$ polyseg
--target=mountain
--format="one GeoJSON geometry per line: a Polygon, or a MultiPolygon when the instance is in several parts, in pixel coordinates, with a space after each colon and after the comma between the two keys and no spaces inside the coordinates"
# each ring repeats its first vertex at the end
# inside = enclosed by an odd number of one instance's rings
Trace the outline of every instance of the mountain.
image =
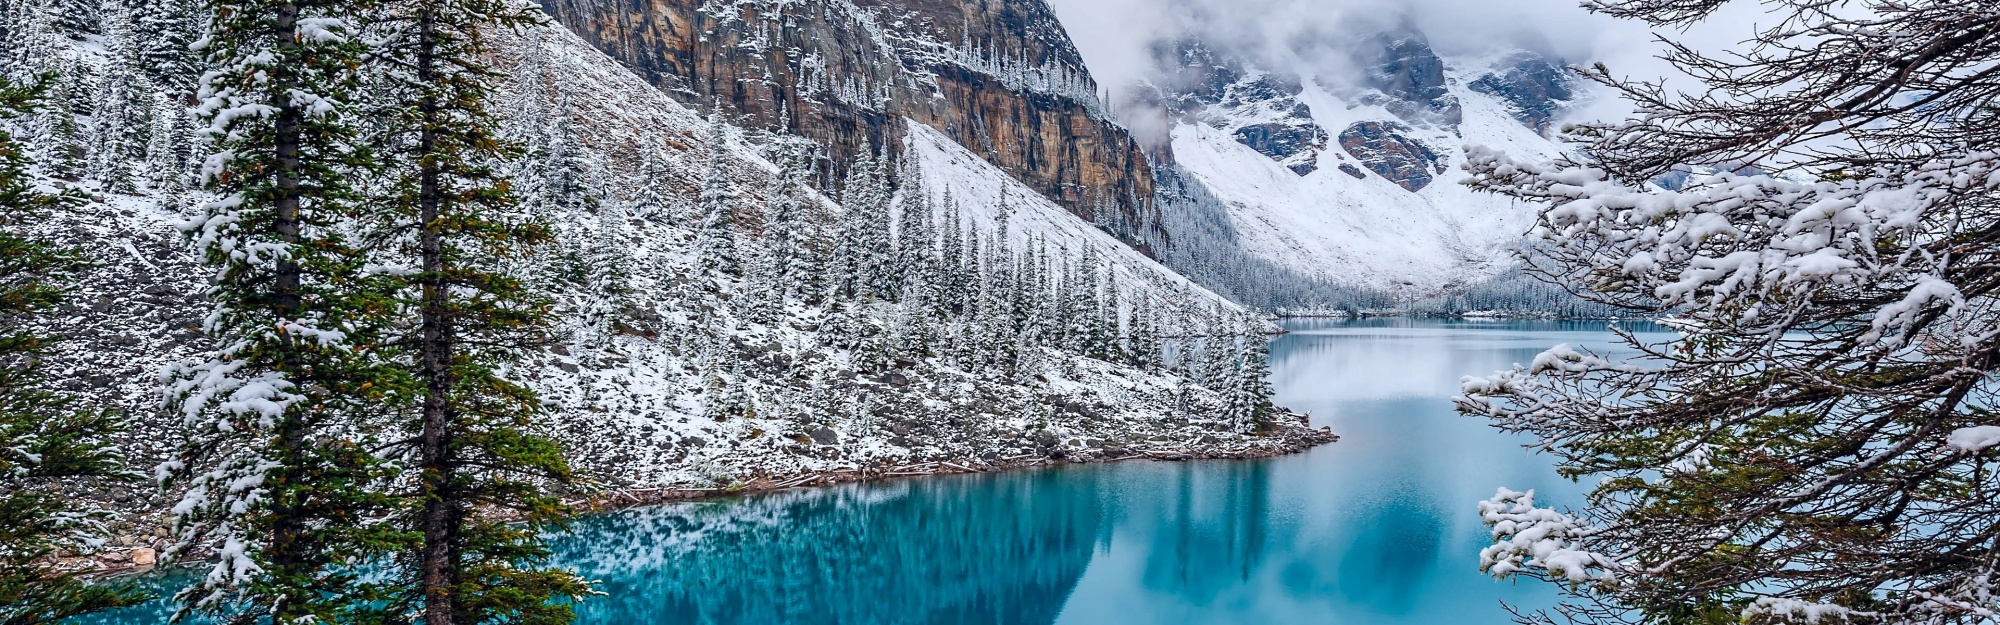
{"type": "MultiPolygon", "coordinates": [[[[526,149],[503,167],[529,216],[550,226],[557,240],[513,271],[552,302],[558,320],[546,344],[524,346],[508,375],[537,389],[550,409],[536,427],[564,444],[574,465],[600,484],[655,495],[704,488],[767,487],[824,475],[856,476],[1138,457],[1240,457],[1285,453],[1333,439],[1269,403],[1241,364],[1259,356],[1268,326],[1234,303],[1178,275],[1127,243],[1151,225],[1151,171],[1129,134],[1091,113],[1089,89],[1054,96],[1052,75],[1005,61],[963,57],[955,81],[978,85],[986,106],[853,105],[853,90],[825,90],[767,129],[747,110],[709,107],[618,60],[566,25],[497,31],[492,67],[503,75],[494,100],[503,135],[526,149]],[[1064,147],[1061,155],[937,120],[1004,114],[1012,121],[1051,119],[1033,139],[1064,147]],[[740,270],[711,266],[720,239],[742,256],[740,270]],[[837,134],[842,114],[871,124],[851,136],[837,134]],[[1268,427],[1252,432],[1242,407],[1268,416],[1268,427]],[[731,217],[715,230],[716,198],[725,198],[731,217]]],[[[4,29],[13,62],[0,70],[30,75],[53,70],[63,105],[11,122],[41,163],[72,155],[89,167],[39,170],[42,185],[85,193],[90,201],[45,219],[5,227],[81,249],[98,266],[74,286],[69,310],[45,323],[67,341],[49,359],[64,394],[135,417],[122,449],[141,468],[170,457],[184,424],[160,410],[159,373],[166,365],[202,357],[216,342],[204,329],[208,273],[180,228],[213,197],[188,186],[206,148],[190,122],[185,87],[137,78],[149,71],[123,52],[143,35],[109,4],[105,27],[74,38],[33,18],[4,29]]],[[[101,497],[129,515],[112,526],[117,545],[160,544],[168,494],[114,487],[101,497]]],[[[1013,13],[971,15],[981,32],[1035,33],[1013,13]]],[[[841,2],[838,22],[865,34],[867,10],[841,2]]],[[[1089,84],[1079,69],[1060,84],[1089,84]]],[[[873,38],[855,48],[891,52],[873,38]]]]}
{"type": "Polygon", "coordinates": [[[693,107],[719,109],[743,127],[797,133],[826,148],[833,163],[824,180],[835,180],[856,157],[902,145],[907,118],[937,130],[1087,221],[1115,224],[1124,231],[1152,221],[1153,177],[1148,159],[1128,132],[1103,117],[1097,86],[1058,20],[1043,1],[909,0],[543,0],[543,8],[560,23],[660,89],[693,107]]]}
{"type": "Polygon", "coordinates": [[[1170,261],[1177,269],[1223,282],[1258,280],[1258,284],[1210,284],[1229,293],[1285,290],[1288,284],[1325,283],[1405,297],[1445,294],[1495,277],[1513,266],[1509,251],[1532,222],[1532,212],[1498,197],[1473,193],[1453,181],[1466,145],[1485,145],[1530,159],[1558,156],[1563,149],[1549,137],[1557,118],[1583,98],[1579,86],[1560,61],[1520,49],[1454,59],[1438,56],[1422,33],[1407,29],[1356,34],[1338,46],[1340,63],[1262,60],[1266,55],[1216,48],[1195,37],[1164,41],[1153,47],[1154,71],[1120,113],[1136,126],[1168,128],[1152,148],[1168,189],[1200,185],[1199,202],[1182,198],[1182,211],[1208,212],[1209,232],[1169,227],[1166,236],[1180,240],[1226,238],[1223,249],[1170,261]],[[1224,271],[1188,266],[1231,261],[1231,252],[1263,272],[1224,271]]]}

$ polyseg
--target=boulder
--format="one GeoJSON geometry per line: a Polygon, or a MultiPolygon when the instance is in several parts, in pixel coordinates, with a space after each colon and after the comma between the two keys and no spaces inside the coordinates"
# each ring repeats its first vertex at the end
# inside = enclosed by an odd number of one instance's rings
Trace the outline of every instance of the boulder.
{"type": "Polygon", "coordinates": [[[808,434],[815,444],[830,446],[839,444],[839,434],[834,430],[825,426],[818,426],[808,431],[808,434]]]}

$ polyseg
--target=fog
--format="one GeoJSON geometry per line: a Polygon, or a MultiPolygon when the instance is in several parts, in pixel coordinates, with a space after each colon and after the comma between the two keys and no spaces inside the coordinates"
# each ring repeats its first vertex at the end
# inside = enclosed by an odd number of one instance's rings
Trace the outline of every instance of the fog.
{"type": "MultiPolygon", "coordinates": [[[[1604,62],[1616,76],[1666,80],[1674,86],[1685,84],[1667,64],[1655,58],[1661,49],[1655,35],[1664,34],[1708,51],[1728,50],[1754,33],[1761,9],[1747,0],[1693,30],[1655,32],[1642,23],[1597,15],[1580,8],[1577,0],[1049,0],[1081,51],[1095,78],[1116,94],[1149,75],[1153,63],[1150,48],[1154,42],[1184,36],[1196,36],[1208,44],[1287,69],[1309,72],[1326,79],[1339,75],[1348,59],[1338,52],[1341,42],[1360,32],[1408,26],[1425,33],[1436,51],[1448,59],[1501,50],[1528,49],[1578,65],[1604,62]]],[[[1602,118],[1622,116],[1626,109],[1612,97],[1601,100],[1571,117],[1602,118]]]]}

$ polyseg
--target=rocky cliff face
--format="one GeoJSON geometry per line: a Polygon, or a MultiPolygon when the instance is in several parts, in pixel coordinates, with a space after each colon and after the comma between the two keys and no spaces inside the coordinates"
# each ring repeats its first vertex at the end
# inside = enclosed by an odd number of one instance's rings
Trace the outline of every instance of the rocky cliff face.
{"type": "Polygon", "coordinates": [[[1577,78],[1558,61],[1552,61],[1540,55],[1525,51],[1512,54],[1503,59],[1490,71],[1470,83],[1469,87],[1474,91],[1499,98],[1506,103],[1517,120],[1541,133],[1547,134],[1552,120],[1577,97],[1577,78]]]}
{"type": "Polygon", "coordinates": [[[1532,52],[1507,49],[1441,55],[1422,33],[1407,25],[1372,32],[1358,30],[1290,41],[1245,45],[1226,33],[1212,37],[1198,28],[1152,44],[1152,70],[1142,77],[1131,103],[1117,108],[1138,129],[1164,128],[1166,146],[1151,148],[1174,181],[1161,186],[1183,190],[1164,199],[1169,265],[1224,293],[1274,293],[1267,302],[1323,296],[1299,285],[1318,282],[1400,295],[1430,296],[1478,282],[1512,266],[1511,247],[1533,220],[1532,210],[1456,184],[1449,173],[1464,160],[1462,145],[1485,145],[1531,160],[1555,158],[1563,148],[1545,132],[1585,95],[1560,64],[1532,52]]]}
{"type": "MultiPolygon", "coordinates": [[[[1409,128],[1394,122],[1356,122],[1342,132],[1338,139],[1344,150],[1359,160],[1363,166],[1408,191],[1416,192],[1429,185],[1437,175],[1445,172],[1444,158],[1423,143],[1408,136],[1409,128]]],[[[1349,171],[1351,176],[1360,172],[1349,171]]]]}
{"type": "MultiPolygon", "coordinates": [[[[1139,95],[1147,106],[1159,108],[1183,123],[1202,123],[1230,133],[1240,143],[1270,158],[1299,175],[1306,176],[1319,169],[1318,155],[1328,146],[1329,133],[1315,122],[1312,109],[1298,98],[1306,90],[1301,75],[1267,72],[1249,66],[1239,59],[1216,53],[1198,40],[1185,40],[1160,44],[1153,51],[1161,76],[1139,95]]],[[[1171,159],[1171,149],[1163,148],[1156,152],[1163,158],[1171,159]]]]}
{"type": "Polygon", "coordinates": [[[829,151],[828,177],[859,155],[902,145],[904,116],[941,131],[1085,219],[1100,223],[1150,223],[1153,177],[1144,153],[1123,129],[1101,119],[1096,86],[1059,22],[1043,2],[1032,0],[543,0],[544,9],[561,23],[666,92],[698,108],[716,105],[736,124],[763,129],[785,129],[817,141],[829,151]]]}
{"type": "Polygon", "coordinates": [[[1421,33],[1407,31],[1375,34],[1361,38],[1355,43],[1353,58],[1362,65],[1362,86],[1374,89],[1375,93],[1364,94],[1358,100],[1365,104],[1380,104],[1397,116],[1409,122],[1457,127],[1463,120],[1463,107],[1448,88],[1445,64],[1421,33]]]}

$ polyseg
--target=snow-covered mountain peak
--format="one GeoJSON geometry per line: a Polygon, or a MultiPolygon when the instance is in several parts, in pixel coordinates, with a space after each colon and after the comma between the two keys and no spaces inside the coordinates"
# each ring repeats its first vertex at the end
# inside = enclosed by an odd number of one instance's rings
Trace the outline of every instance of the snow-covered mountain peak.
{"type": "Polygon", "coordinates": [[[1511,246],[1527,228],[1532,215],[1501,198],[1476,194],[1454,183],[1451,172],[1463,162],[1462,145],[1483,144],[1528,158],[1552,158],[1563,149],[1547,136],[1565,112],[1581,99],[1582,89],[1561,62],[1522,49],[1459,57],[1439,55],[1420,32],[1405,28],[1362,33],[1333,44],[1313,43],[1293,54],[1233,50],[1189,37],[1154,46],[1156,71],[1139,89],[1126,115],[1160,115],[1161,123],[1132,122],[1133,127],[1167,127],[1163,157],[1225,206],[1235,242],[1251,254],[1310,279],[1411,295],[1429,295],[1480,282],[1509,267],[1511,246]]]}

